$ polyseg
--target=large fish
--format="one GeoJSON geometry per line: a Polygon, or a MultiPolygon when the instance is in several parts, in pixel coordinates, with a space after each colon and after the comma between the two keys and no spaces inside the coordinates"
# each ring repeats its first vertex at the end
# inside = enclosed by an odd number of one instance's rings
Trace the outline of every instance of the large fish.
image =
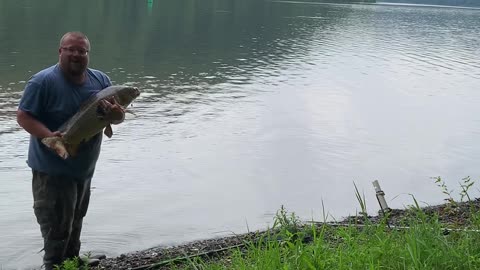
{"type": "Polygon", "coordinates": [[[75,156],[79,145],[83,142],[88,140],[103,130],[108,137],[112,136],[112,131],[111,124],[118,124],[124,121],[125,115],[125,109],[134,99],[138,97],[140,93],[137,88],[128,86],[117,85],[106,88],[100,91],[87,100],[81,107],[77,113],[73,116],[58,129],[63,136],[47,137],[42,139],[42,143],[55,151],[58,155],[64,159],[75,156]]]}

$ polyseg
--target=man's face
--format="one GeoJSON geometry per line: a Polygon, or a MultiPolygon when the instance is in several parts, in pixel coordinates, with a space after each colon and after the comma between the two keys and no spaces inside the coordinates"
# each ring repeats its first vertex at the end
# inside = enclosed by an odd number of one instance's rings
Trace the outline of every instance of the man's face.
{"type": "Polygon", "coordinates": [[[89,42],[85,39],[79,37],[73,36],[65,38],[59,49],[59,62],[61,67],[63,71],[69,74],[74,76],[78,76],[82,74],[86,71],[88,65],[89,59],[88,55],[90,47],[89,42]]]}

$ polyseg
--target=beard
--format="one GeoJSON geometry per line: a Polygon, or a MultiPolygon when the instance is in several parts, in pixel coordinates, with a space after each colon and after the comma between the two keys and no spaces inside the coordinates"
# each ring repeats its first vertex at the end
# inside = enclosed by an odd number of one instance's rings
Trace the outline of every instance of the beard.
{"type": "Polygon", "coordinates": [[[87,69],[87,65],[86,63],[78,62],[70,62],[68,66],[68,71],[71,75],[76,76],[82,75],[86,70],[87,69]]]}

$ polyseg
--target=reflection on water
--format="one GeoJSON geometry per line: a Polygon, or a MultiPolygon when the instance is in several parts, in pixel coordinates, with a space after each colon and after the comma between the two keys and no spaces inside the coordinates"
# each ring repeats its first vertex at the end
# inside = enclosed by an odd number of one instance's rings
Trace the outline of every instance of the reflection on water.
{"type": "Polygon", "coordinates": [[[30,172],[25,163],[28,137],[15,123],[15,110],[26,80],[37,71],[56,62],[58,38],[67,30],[79,29],[87,33],[92,43],[91,66],[106,71],[115,84],[137,85],[143,92],[132,106],[134,113],[123,124],[115,127],[113,139],[105,139],[95,178],[91,207],[85,221],[84,250],[102,251],[112,256],[157,245],[165,245],[266,227],[281,204],[305,219],[322,218],[322,200],[330,214],[337,218],[355,212],[357,207],[352,182],[364,190],[372,213],[377,209],[371,181],[379,179],[392,208],[411,203],[408,192],[427,203],[440,203],[444,197],[429,177],[440,175],[455,189],[459,180],[468,175],[475,179],[480,150],[477,143],[479,134],[478,87],[480,78],[479,39],[480,24],[477,10],[364,5],[249,1],[120,1],[108,0],[77,3],[25,1],[0,0],[0,214],[0,268],[9,269],[38,266],[41,262],[41,240],[31,207],[30,172]],[[45,17],[58,18],[58,12],[63,12],[62,23],[40,19],[45,17]]]}

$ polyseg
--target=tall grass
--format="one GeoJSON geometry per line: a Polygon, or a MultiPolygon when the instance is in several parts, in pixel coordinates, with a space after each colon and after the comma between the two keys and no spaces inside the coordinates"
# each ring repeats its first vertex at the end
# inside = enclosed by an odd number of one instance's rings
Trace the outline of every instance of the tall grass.
{"type": "MultiPolygon", "coordinates": [[[[186,263],[179,265],[170,265],[171,269],[214,270],[275,270],[360,269],[405,269],[409,270],[432,269],[480,269],[480,214],[475,211],[468,211],[468,230],[445,230],[445,224],[441,223],[438,215],[427,215],[412,195],[413,206],[409,209],[401,227],[387,227],[387,216],[378,223],[365,222],[361,225],[353,223],[342,226],[335,226],[325,223],[312,223],[308,225],[302,223],[294,213],[289,214],[283,205],[276,215],[273,227],[257,239],[247,243],[246,247],[234,249],[230,254],[213,260],[203,261],[198,258],[189,258],[186,263]]],[[[447,196],[447,204],[458,205],[452,199],[451,192],[440,178],[436,178],[437,184],[447,196]]],[[[365,199],[355,185],[355,194],[362,210],[361,215],[367,220],[365,199]]],[[[462,199],[466,198],[472,203],[467,191],[474,183],[466,177],[461,185],[463,194],[462,199]]]]}
{"type": "MultiPolygon", "coordinates": [[[[362,227],[352,223],[346,226],[315,225],[299,227],[292,225],[300,223],[294,214],[288,215],[283,206],[277,214],[275,223],[283,227],[272,231],[267,238],[255,243],[250,243],[246,251],[237,250],[233,252],[229,260],[217,262],[202,262],[198,260],[182,267],[182,269],[192,269],[213,270],[228,269],[239,270],[256,269],[260,270],[297,269],[406,269],[480,269],[480,232],[476,231],[480,228],[480,214],[473,211],[469,213],[469,224],[470,230],[446,231],[436,215],[428,216],[420,207],[416,199],[412,196],[414,204],[404,222],[404,228],[387,228],[385,219],[378,224],[367,222],[362,227]]],[[[448,197],[446,201],[454,206],[458,204],[452,200],[451,192],[440,178],[436,178],[437,184],[448,197]]],[[[471,202],[467,191],[474,184],[469,178],[463,178],[462,191],[462,201],[465,197],[471,202]]],[[[365,218],[366,207],[364,198],[355,185],[355,194],[362,210],[361,215],[365,218]]]]}
{"type": "MultiPolygon", "coordinates": [[[[416,222],[411,221],[409,229],[399,230],[391,230],[381,224],[374,225],[372,224],[359,228],[353,225],[337,228],[330,227],[326,225],[319,227],[312,226],[307,229],[314,239],[306,244],[301,237],[293,238],[291,237],[284,241],[261,241],[256,244],[250,244],[246,252],[236,251],[231,255],[231,263],[198,263],[192,268],[192,264],[184,268],[186,269],[256,269],[260,270],[295,269],[435,269],[480,269],[480,233],[475,232],[459,231],[444,234],[441,224],[435,219],[423,223],[421,218],[416,222]]],[[[476,227],[480,227],[477,222],[476,227]]]]}

